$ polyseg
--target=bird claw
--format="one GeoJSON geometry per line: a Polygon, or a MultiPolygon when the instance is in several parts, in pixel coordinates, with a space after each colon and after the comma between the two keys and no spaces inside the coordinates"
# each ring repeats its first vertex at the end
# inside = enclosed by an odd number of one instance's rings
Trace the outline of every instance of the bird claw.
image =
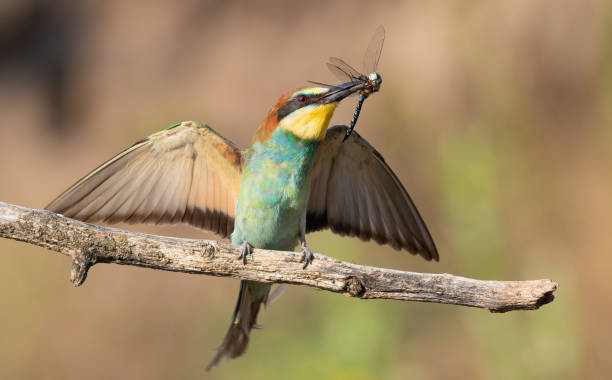
{"type": "Polygon", "coordinates": [[[314,255],[310,249],[306,246],[302,244],[302,257],[300,261],[300,262],[304,262],[303,269],[306,269],[308,265],[312,263],[314,259],[314,255]]]}
{"type": "Polygon", "coordinates": [[[252,250],[253,248],[245,239],[242,244],[240,249],[240,253],[238,257],[238,259],[243,261],[243,264],[247,264],[247,257],[248,255],[252,255],[252,250]]]}

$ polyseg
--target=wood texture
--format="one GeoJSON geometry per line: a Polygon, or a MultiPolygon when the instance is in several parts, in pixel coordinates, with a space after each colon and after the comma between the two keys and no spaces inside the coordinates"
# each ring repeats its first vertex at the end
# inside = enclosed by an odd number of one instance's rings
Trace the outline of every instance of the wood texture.
{"type": "Polygon", "coordinates": [[[29,209],[0,202],[0,236],[40,246],[72,258],[71,280],[77,287],[85,281],[89,268],[96,263],[112,263],[181,272],[203,274],[274,283],[286,283],[306,286],[317,289],[330,291],[364,299],[389,299],[461,305],[482,308],[495,312],[503,312],[514,310],[536,309],[554,299],[553,293],[559,285],[547,279],[527,281],[483,281],[446,274],[432,274],[408,272],[351,264],[316,253],[313,263],[304,271],[300,263],[301,253],[263,250],[255,249],[247,264],[237,259],[239,247],[215,241],[174,238],[139,233],[80,222],[48,211],[29,209]]]}

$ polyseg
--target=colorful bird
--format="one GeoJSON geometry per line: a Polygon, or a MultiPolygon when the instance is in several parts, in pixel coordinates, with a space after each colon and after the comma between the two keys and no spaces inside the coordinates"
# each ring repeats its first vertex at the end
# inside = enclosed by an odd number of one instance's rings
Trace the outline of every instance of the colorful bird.
{"type": "MultiPolygon", "coordinates": [[[[306,243],[305,233],[328,228],[342,235],[355,236],[419,254],[428,260],[439,260],[436,248],[423,221],[405,189],[379,153],[357,133],[353,133],[346,142],[341,143],[347,131],[347,126],[328,127],[337,104],[346,97],[363,89],[353,83],[330,88],[305,88],[287,93],[280,98],[256,131],[251,147],[242,151],[205,124],[190,121],[176,124],[143,140],[101,165],[54,200],[46,209],[77,219],[90,222],[167,223],[187,223],[231,238],[232,244],[241,246],[240,258],[246,263],[253,247],[280,250],[293,250],[300,242],[305,269],[314,257],[306,243]]],[[[241,280],[239,296],[231,325],[208,369],[216,365],[222,357],[236,358],[245,352],[261,306],[270,296],[270,284],[241,280]]]]}

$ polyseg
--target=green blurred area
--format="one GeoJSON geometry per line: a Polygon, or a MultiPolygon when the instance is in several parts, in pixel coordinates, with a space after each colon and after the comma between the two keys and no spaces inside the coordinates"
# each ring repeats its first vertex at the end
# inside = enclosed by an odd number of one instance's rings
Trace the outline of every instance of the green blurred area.
{"type": "MultiPolygon", "coordinates": [[[[0,378],[105,378],[436,379],[601,379],[612,377],[612,335],[610,294],[612,186],[612,10],[609,2],[576,0],[493,2],[312,2],[293,4],[272,1],[255,3],[154,1],[146,5],[129,2],[47,2],[14,0],[0,3],[0,142],[0,200],[39,209],[85,173],[135,141],[180,120],[200,119],[242,147],[247,146],[257,125],[282,93],[312,80],[334,82],[323,63],[333,54],[359,66],[370,35],[382,23],[388,32],[379,69],[384,79],[381,92],[367,100],[356,129],[380,151],[410,192],[437,242],[442,261],[434,263],[378,245],[321,232],[308,237],[312,250],[355,263],[415,271],[448,273],[482,279],[513,280],[551,278],[560,284],[555,301],[540,310],[500,314],[454,306],[349,299],[340,295],[289,286],[284,295],[259,315],[263,329],[254,331],[246,356],[203,372],[229,324],[239,284],[233,280],[108,265],[95,266],[82,288],[74,289],[68,280],[70,263],[64,257],[8,240],[0,240],[0,378]]],[[[188,227],[121,226],[159,234],[208,238],[215,237],[188,227]]],[[[350,101],[340,107],[332,123],[348,123],[355,106],[350,101]]]]}

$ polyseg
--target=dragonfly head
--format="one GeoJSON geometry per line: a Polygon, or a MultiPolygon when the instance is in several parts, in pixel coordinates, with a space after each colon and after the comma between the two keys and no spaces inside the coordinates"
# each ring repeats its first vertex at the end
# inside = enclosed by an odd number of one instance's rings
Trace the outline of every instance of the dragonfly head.
{"type": "Polygon", "coordinates": [[[368,78],[368,88],[370,93],[376,92],[379,91],[380,87],[382,83],[382,79],[381,75],[375,72],[373,72],[368,75],[367,80],[368,78]]]}

